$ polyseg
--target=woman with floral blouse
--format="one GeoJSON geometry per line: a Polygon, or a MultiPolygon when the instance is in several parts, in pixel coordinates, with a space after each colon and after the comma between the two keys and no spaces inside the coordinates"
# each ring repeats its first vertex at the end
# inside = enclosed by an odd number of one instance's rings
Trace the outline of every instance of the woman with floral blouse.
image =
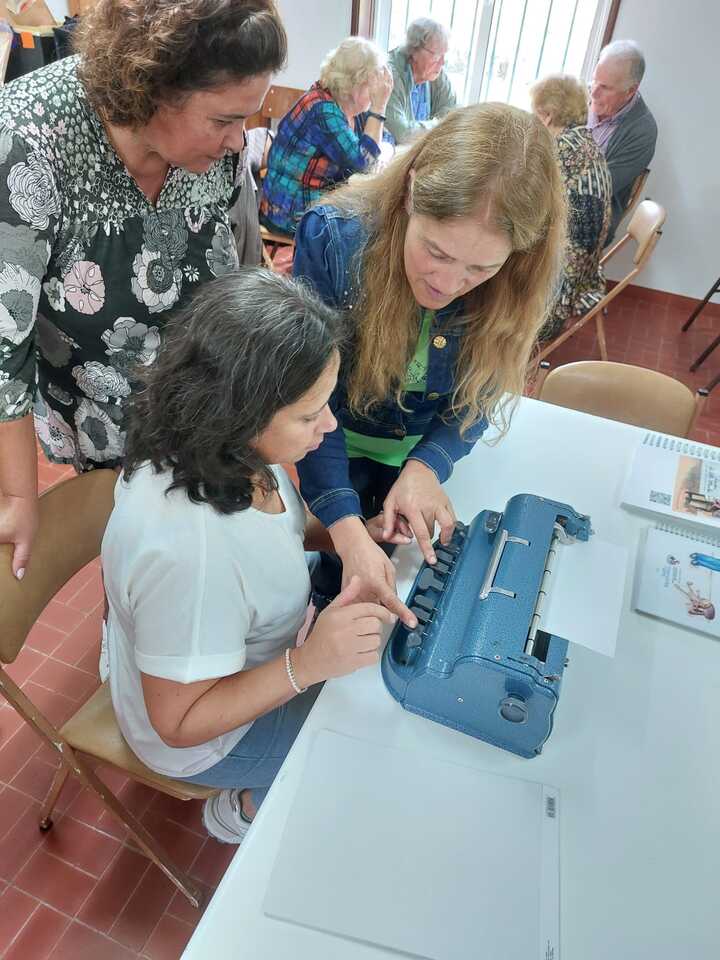
{"type": "Polygon", "coordinates": [[[0,91],[0,542],[14,543],[13,571],[22,578],[37,523],[37,469],[31,412],[41,445],[51,461],[71,464],[79,471],[119,464],[124,450],[123,409],[133,387],[133,369],[154,361],[168,314],[202,282],[234,270],[238,263],[228,212],[236,201],[244,173],[244,119],[259,109],[273,76],[286,62],[286,35],[272,0],[190,0],[179,5],[146,0],[100,0],[78,29],[75,55],[18,79],[0,91]]]}

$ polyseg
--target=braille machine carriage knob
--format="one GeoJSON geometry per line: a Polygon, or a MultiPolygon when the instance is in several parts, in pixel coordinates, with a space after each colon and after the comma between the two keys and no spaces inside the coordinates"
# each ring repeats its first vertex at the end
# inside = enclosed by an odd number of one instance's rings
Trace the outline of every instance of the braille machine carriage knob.
{"type": "Polygon", "coordinates": [[[513,695],[508,695],[500,701],[499,708],[499,713],[502,718],[512,723],[523,723],[527,721],[528,715],[528,708],[525,702],[521,697],[513,695]]]}

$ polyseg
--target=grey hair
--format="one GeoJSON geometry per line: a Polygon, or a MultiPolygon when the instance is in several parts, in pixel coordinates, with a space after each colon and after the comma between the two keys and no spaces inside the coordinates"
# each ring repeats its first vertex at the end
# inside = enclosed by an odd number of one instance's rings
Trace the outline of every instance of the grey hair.
{"type": "Polygon", "coordinates": [[[438,36],[448,46],[450,41],[450,33],[447,27],[439,22],[427,17],[421,17],[411,22],[407,27],[405,47],[405,53],[409,55],[425,46],[431,40],[438,36]]]}
{"type": "Polygon", "coordinates": [[[170,468],[174,477],[168,489],[184,489],[192,502],[206,502],[225,515],[250,507],[256,478],[268,490],[276,488],[274,475],[255,449],[255,441],[279,410],[299,400],[318,380],[343,343],[343,322],[340,315],[300,282],[260,268],[246,268],[205,283],[165,327],[163,343],[155,364],[137,369],[128,412],[124,467],[128,478],[146,460],[158,471],[170,468]]]}
{"type": "Polygon", "coordinates": [[[628,79],[628,89],[641,83],[645,70],[645,58],[638,44],[629,40],[618,40],[610,43],[603,48],[600,53],[599,62],[611,59],[626,64],[628,79]]]}
{"type": "Polygon", "coordinates": [[[327,89],[335,99],[347,99],[357,87],[373,80],[386,63],[385,55],[376,44],[369,40],[359,37],[349,37],[344,40],[326,56],[321,65],[319,79],[320,85],[327,89]]]}

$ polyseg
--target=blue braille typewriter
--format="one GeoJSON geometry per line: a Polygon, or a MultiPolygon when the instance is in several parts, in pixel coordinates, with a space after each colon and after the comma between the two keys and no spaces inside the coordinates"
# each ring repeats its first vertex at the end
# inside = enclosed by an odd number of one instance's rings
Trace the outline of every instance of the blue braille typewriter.
{"type": "Polygon", "coordinates": [[[503,514],[484,510],[467,526],[458,523],[448,546],[436,544],[437,565],[422,565],[406,601],[419,621],[414,631],[397,621],[383,654],[382,675],[391,694],[408,710],[527,758],[539,754],[551,731],[566,660],[568,640],[542,630],[543,607],[550,588],[553,566],[560,543],[589,540],[591,520],[565,504],[527,494],[511,497],[503,514]]]}

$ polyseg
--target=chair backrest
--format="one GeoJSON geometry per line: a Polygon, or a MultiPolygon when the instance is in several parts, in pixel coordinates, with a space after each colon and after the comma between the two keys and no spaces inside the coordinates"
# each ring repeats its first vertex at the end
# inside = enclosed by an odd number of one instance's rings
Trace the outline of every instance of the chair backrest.
{"type": "Polygon", "coordinates": [[[40,521],[31,556],[22,582],[16,579],[11,570],[12,547],[6,544],[0,545],[0,662],[10,663],[17,657],[33,624],[48,602],[72,576],[99,555],[103,534],[113,506],[113,496],[117,475],[114,470],[102,469],[72,478],[52,488],[39,498],[40,521]]]}
{"type": "Polygon", "coordinates": [[[633,259],[634,264],[639,269],[644,265],[651,254],[661,234],[666,217],[666,211],[661,205],[647,198],[639,203],[627,227],[627,234],[638,244],[633,259]]]}
{"type": "Polygon", "coordinates": [[[259,126],[271,127],[273,120],[280,121],[306,91],[304,89],[279,86],[274,85],[269,88],[259,112],[246,120],[246,128],[250,129],[259,126]]]}
{"type": "Polygon", "coordinates": [[[662,373],[633,365],[603,361],[580,361],[560,366],[548,373],[539,392],[540,400],[595,415],[683,437],[690,431],[697,410],[697,399],[689,388],[682,383],[662,373]]]}
{"type": "Polygon", "coordinates": [[[643,191],[650,173],[649,168],[645,168],[635,179],[632,185],[630,195],[623,213],[623,219],[631,215],[639,202],[643,191]]]}

